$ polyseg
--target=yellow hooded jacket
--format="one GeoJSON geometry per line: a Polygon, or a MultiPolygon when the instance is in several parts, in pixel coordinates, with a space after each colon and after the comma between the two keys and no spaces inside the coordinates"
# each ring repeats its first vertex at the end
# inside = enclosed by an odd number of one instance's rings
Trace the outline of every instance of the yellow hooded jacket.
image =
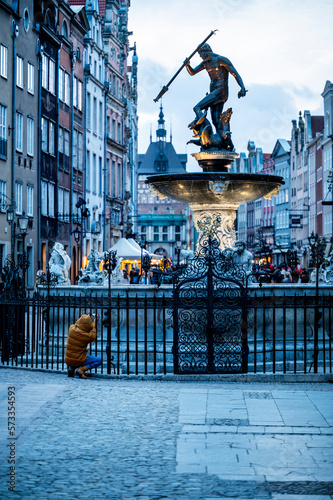
{"type": "Polygon", "coordinates": [[[87,345],[95,341],[97,336],[95,322],[94,323],[89,315],[82,315],[76,322],[75,324],[70,326],[68,335],[65,358],[65,363],[72,366],[79,366],[83,365],[87,357],[87,345]]]}

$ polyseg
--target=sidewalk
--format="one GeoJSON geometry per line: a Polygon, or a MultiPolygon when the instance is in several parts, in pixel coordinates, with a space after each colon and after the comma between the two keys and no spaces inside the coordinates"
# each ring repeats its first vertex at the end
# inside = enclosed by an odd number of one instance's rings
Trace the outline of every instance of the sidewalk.
{"type": "Polygon", "coordinates": [[[86,380],[68,379],[65,375],[0,368],[0,497],[4,499],[67,500],[82,498],[90,499],[199,499],[214,500],[220,498],[238,499],[311,500],[333,498],[333,384],[319,383],[189,382],[124,380],[93,378],[86,380]],[[8,387],[15,387],[15,437],[8,434],[8,387]],[[9,467],[14,467],[15,491],[8,491],[13,472],[9,467]],[[14,452],[14,465],[8,463],[14,452]]]}

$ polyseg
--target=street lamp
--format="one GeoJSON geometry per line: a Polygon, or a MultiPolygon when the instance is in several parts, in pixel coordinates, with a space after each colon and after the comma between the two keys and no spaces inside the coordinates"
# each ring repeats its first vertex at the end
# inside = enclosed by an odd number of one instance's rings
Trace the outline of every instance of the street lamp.
{"type": "Polygon", "coordinates": [[[15,222],[14,213],[14,207],[10,206],[6,213],[7,222],[11,225],[12,224],[11,256],[11,265],[14,270],[15,266],[15,241],[17,237],[22,238],[22,252],[18,258],[18,265],[22,271],[22,282],[23,290],[25,287],[25,275],[28,268],[30,264],[28,257],[25,251],[25,238],[28,231],[29,217],[25,214],[25,210],[17,219],[17,223],[15,222]],[[18,234],[16,231],[17,225],[19,229],[18,234]]]}
{"type": "MultiPolygon", "coordinates": [[[[82,257],[83,239],[86,235],[85,227],[85,223],[84,219],[90,216],[90,212],[86,205],[87,202],[81,197],[79,197],[77,202],[75,203],[76,208],[80,209],[81,215],[80,219],[81,227],[80,235],[78,240],[74,239],[77,243],[78,244],[79,239],[80,241],[80,258],[79,262],[80,270],[82,267],[82,257]]],[[[79,230],[77,227],[73,232],[75,238],[75,234],[78,235],[79,230]]]]}
{"type": "Polygon", "coordinates": [[[79,243],[81,235],[81,232],[79,228],[77,226],[74,231],[72,233],[74,237],[74,239],[77,245],[79,243]]]}
{"type": "Polygon", "coordinates": [[[315,303],[314,330],[314,345],[313,362],[310,367],[310,371],[313,364],[314,366],[314,372],[317,373],[318,369],[318,360],[319,348],[318,343],[319,339],[318,332],[320,325],[320,321],[322,316],[322,312],[319,308],[319,269],[324,261],[325,253],[326,241],[325,237],[320,240],[319,236],[312,231],[311,235],[308,238],[310,250],[311,257],[311,261],[316,270],[316,280],[315,303]]]}

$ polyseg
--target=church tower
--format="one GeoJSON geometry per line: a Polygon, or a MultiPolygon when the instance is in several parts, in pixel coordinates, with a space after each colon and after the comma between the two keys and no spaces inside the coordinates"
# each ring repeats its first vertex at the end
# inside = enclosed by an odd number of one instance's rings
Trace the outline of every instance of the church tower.
{"type": "Polygon", "coordinates": [[[161,103],[158,117],[156,135],[156,141],[151,140],[146,153],[138,155],[138,184],[139,188],[138,197],[138,240],[147,242],[147,248],[152,252],[168,258],[172,258],[173,263],[177,263],[177,249],[180,245],[187,249],[192,247],[193,232],[189,205],[175,201],[168,198],[162,199],[158,196],[153,196],[145,182],[147,176],[151,175],[186,172],[187,154],[177,154],[171,141],[168,141],[163,108],[161,103]]]}

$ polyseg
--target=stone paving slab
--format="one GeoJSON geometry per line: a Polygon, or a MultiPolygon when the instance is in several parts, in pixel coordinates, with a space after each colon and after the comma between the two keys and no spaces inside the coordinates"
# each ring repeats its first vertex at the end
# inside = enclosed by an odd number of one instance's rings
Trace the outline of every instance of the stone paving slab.
{"type": "Polygon", "coordinates": [[[332,419],[333,386],[329,384],[290,384],[247,382],[231,383],[206,381],[189,383],[154,380],[109,379],[93,378],[87,380],[69,379],[62,374],[6,369],[0,369],[0,498],[46,500],[87,498],[115,500],[130,499],[176,499],[213,500],[217,498],[291,500],[333,498],[332,456],[333,442],[332,419]],[[15,443],[15,492],[8,491],[9,456],[6,414],[8,386],[16,386],[18,431],[15,443]],[[297,411],[300,417],[295,423],[297,411]]]}

